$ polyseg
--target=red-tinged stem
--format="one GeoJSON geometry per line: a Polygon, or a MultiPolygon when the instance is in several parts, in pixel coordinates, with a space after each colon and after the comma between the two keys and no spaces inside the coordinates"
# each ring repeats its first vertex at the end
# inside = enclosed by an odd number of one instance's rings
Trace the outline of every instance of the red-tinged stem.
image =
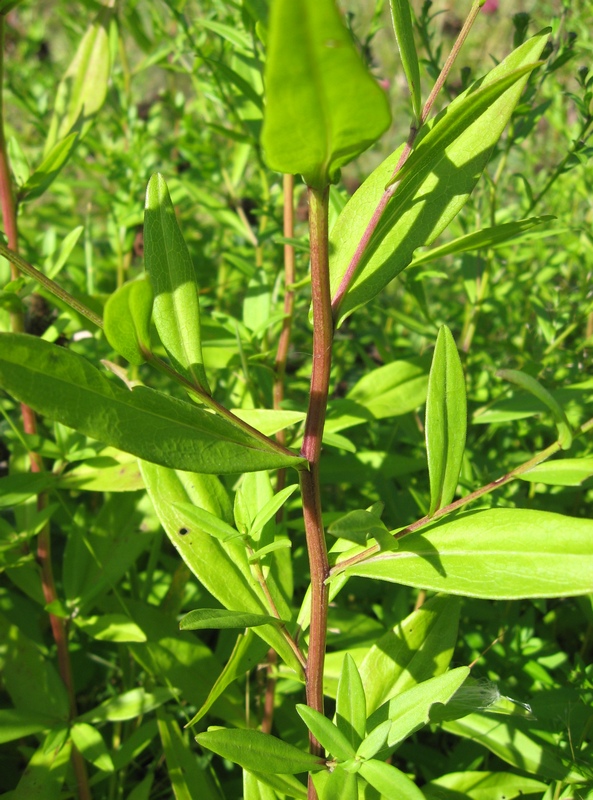
{"type": "MultiPolygon", "coordinates": [[[[17,211],[4,131],[3,87],[5,15],[0,15],[0,205],[4,229],[9,249],[14,252],[13,259],[9,258],[11,274],[13,281],[19,276],[18,236],[17,211]]],[[[76,701],[68,645],[66,627],[63,619],[49,612],[49,619],[53,637],[56,644],[59,672],[66,689],[69,701],[69,715],[71,720],[77,716],[76,701]]],[[[58,599],[53,574],[51,558],[51,544],[49,523],[45,524],[38,537],[37,557],[41,570],[42,589],[46,603],[50,604],[58,599]]],[[[88,780],[85,762],[77,749],[73,746],[71,758],[80,800],[92,800],[88,780]]],[[[28,406],[21,403],[21,411],[24,431],[28,434],[35,434],[37,429],[35,412],[28,406]]],[[[22,333],[24,329],[24,314],[20,311],[11,312],[11,327],[13,332],[22,333]]],[[[41,457],[37,453],[30,453],[30,465],[32,473],[44,470],[41,457]]],[[[42,493],[37,498],[38,510],[43,510],[47,503],[47,496],[42,493]]]]}
{"type": "MultiPolygon", "coordinates": [[[[300,473],[303,510],[311,577],[311,615],[306,676],[307,705],[320,713],[324,711],[323,676],[326,642],[328,599],[328,588],[325,582],[330,573],[322,518],[319,475],[319,463],[328,396],[333,335],[333,323],[330,298],[328,252],[328,188],[320,190],[309,188],[309,218],[311,253],[311,276],[313,319],[313,359],[309,402],[301,455],[308,460],[310,469],[300,473]]],[[[310,736],[311,753],[323,756],[323,749],[314,737],[310,736]]],[[[309,798],[317,797],[311,780],[309,786],[309,798]]]]}
{"type": "MultiPolygon", "coordinates": [[[[479,0],[475,0],[467,18],[432,90],[423,108],[420,119],[413,122],[407,140],[390,179],[395,177],[407,161],[419,133],[429,116],[435,101],[447,78],[465,40],[479,12],[481,5],[479,0]]],[[[372,237],[382,217],[389,202],[399,186],[399,181],[387,186],[361,238],[343,277],[332,299],[332,312],[335,320],[337,318],[340,305],[353,280],[372,237]]]]}
{"type": "MultiPolygon", "coordinates": [[[[562,449],[560,439],[548,447],[514,469],[465,496],[441,508],[431,516],[426,516],[418,520],[394,534],[394,539],[400,539],[441,518],[452,513],[514,480],[548,459],[562,449]]],[[[348,559],[338,562],[330,571],[332,576],[337,574],[365,560],[379,552],[379,545],[373,545],[348,559]]],[[[593,428],[593,419],[590,419],[573,432],[574,439],[586,433],[593,428]]]]}

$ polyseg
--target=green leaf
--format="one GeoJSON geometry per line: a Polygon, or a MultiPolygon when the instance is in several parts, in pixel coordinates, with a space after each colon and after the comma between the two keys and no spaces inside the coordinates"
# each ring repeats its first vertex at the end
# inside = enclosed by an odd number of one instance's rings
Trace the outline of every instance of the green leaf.
{"type": "Polygon", "coordinates": [[[312,774],[312,779],[320,800],[358,800],[359,796],[358,787],[358,780],[355,774],[342,769],[337,765],[333,772],[320,772],[312,774]]]}
{"type": "Polygon", "coordinates": [[[283,625],[283,621],[269,615],[254,614],[245,612],[222,609],[213,609],[196,609],[183,616],[179,624],[180,630],[226,629],[254,627],[269,624],[283,625]]]}
{"type": "Polygon", "coordinates": [[[283,456],[224,420],[191,404],[144,387],[137,387],[132,391],[121,388],[105,377],[81,356],[32,336],[20,334],[2,334],[0,341],[0,385],[17,398],[43,415],[56,420],[85,434],[146,460],[179,469],[213,474],[268,469],[304,464],[303,458],[283,456]]]}
{"type": "Polygon", "coordinates": [[[6,15],[23,0],[0,0],[0,15],[6,15]]]}
{"type": "Polygon", "coordinates": [[[204,509],[187,502],[176,502],[172,504],[176,510],[182,514],[202,531],[222,541],[227,541],[236,538],[240,535],[236,528],[229,525],[216,515],[204,509]]]}
{"type": "Polygon", "coordinates": [[[350,742],[337,726],[332,723],[329,719],[319,712],[303,704],[296,704],[296,711],[307,726],[309,730],[330,755],[340,760],[347,760],[354,757],[356,751],[350,742]]]}
{"type": "Polygon", "coordinates": [[[158,725],[167,764],[167,769],[174,794],[175,800],[222,800],[221,793],[211,776],[199,766],[198,762],[188,743],[182,736],[177,722],[159,710],[158,714],[158,725]]]}
{"type": "Polygon", "coordinates": [[[557,755],[558,747],[546,743],[530,731],[530,723],[520,720],[494,718],[476,713],[455,721],[442,722],[442,727],[447,731],[481,744],[501,759],[523,771],[538,775],[545,779],[560,780],[569,783],[579,783],[590,779],[589,770],[580,771],[564,764],[557,755]]]}
{"type": "MultiPolygon", "coordinates": [[[[440,141],[437,148],[430,147],[421,171],[410,174],[398,187],[389,203],[371,240],[359,269],[340,307],[338,324],[355,309],[370,300],[409,264],[417,247],[430,244],[447,226],[463,206],[490,158],[492,151],[511,115],[527,80],[527,74],[519,78],[473,122],[457,134],[457,138],[446,146],[440,141]]],[[[346,272],[364,232],[381,199],[402,151],[403,145],[372,173],[346,205],[331,233],[330,254],[331,292],[333,296],[346,272]]],[[[545,30],[521,46],[490,72],[482,82],[482,88],[507,77],[526,66],[533,67],[547,40],[549,34],[545,30]]],[[[434,130],[472,94],[478,94],[472,86],[468,91],[457,97],[429,128],[434,130]]],[[[428,137],[427,133],[417,144],[417,151],[428,137]]],[[[505,85],[498,83],[496,91],[505,85]]],[[[443,130],[450,130],[447,122],[443,130]]]]}
{"type": "Polygon", "coordinates": [[[239,418],[266,435],[271,436],[278,432],[292,425],[302,422],[305,418],[305,414],[299,411],[268,409],[241,409],[232,409],[234,414],[239,418]]]}
{"type": "Polygon", "coordinates": [[[31,711],[4,708],[0,710],[0,744],[2,744],[40,732],[55,727],[57,720],[53,717],[31,711]]]}
{"type": "Polygon", "coordinates": [[[400,623],[377,640],[370,649],[360,665],[359,669],[367,700],[367,714],[371,714],[386,701],[422,681],[444,672],[448,667],[457,638],[459,611],[459,602],[455,597],[437,596],[429,600],[400,623]]]}
{"type": "Polygon", "coordinates": [[[423,785],[422,790],[426,800],[456,800],[460,795],[471,800],[512,800],[528,795],[542,795],[546,789],[546,784],[537,780],[512,773],[479,771],[466,771],[443,775],[423,785]]]}
{"type": "Polygon", "coordinates": [[[391,722],[388,720],[379,724],[371,730],[369,734],[364,739],[357,750],[356,757],[362,760],[368,760],[377,754],[383,747],[387,739],[391,726],[391,722]]]}
{"type": "Polygon", "coordinates": [[[94,616],[85,618],[78,616],[73,619],[74,624],[81,630],[94,639],[101,641],[124,642],[144,642],[147,638],[145,633],[127,616],[123,614],[106,614],[99,616],[94,616]]]}
{"type": "Polygon", "coordinates": [[[287,799],[307,800],[307,787],[296,778],[291,775],[283,774],[266,774],[256,771],[248,773],[255,777],[258,781],[271,787],[281,794],[286,795],[287,799]]]}
{"type": "Polygon", "coordinates": [[[439,524],[401,539],[398,553],[384,553],[346,570],[346,575],[360,575],[458,595],[495,599],[511,599],[533,597],[557,597],[586,594],[593,591],[593,520],[576,518],[544,511],[500,508],[461,514],[452,521],[439,524]]]}
{"type": "Polygon", "coordinates": [[[71,736],[73,742],[84,758],[100,770],[108,772],[114,772],[114,767],[112,759],[108,752],[102,736],[94,727],[86,723],[75,722],[71,729],[71,736]]]}
{"type": "Polygon", "coordinates": [[[435,123],[414,148],[410,156],[398,172],[392,176],[387,185],[397,182],[401,184],[410,176],[422,175],[442,157],[447,147],[451,144],[487,111],[506,91],[523,78],[526,78],[535,67],[539,66],[539,62],[534,62],[511,71],[495,80],[485,81],[479,88],[475,86],[465,93],[459,103],[450,105],[443,116],[437,119],[435,123]]]}
{"type": "Polygon", "coordinates": [[[376,419],[381,419],[406,414],[424,404],[427,395],[429,358],[425,357],[395,361],[371,371],[361,378],[349,392],[347,398],[368,409],[376,419]]]}
{"type": "Polygon", "coordinates": [[[145,264],[155,295],[153,311],[154,321],[160,338],[176,368],[191,379],[198,386],[210,393],[202,357],[199,294],[196,273],[186,244],[178,223],[167,185],[162,175],[155,173],[147,185],[144,225],[144,254],[145,264]]]}
{"type": "Polygon", "coordinates": [[[197,736],[196,741],[203,747],[251,771],[266,773],[294,774],[325,769],[325,760],[305,752],[273,736],[253,730],[225,729],[211,729],[197,736]]]}
{"type": "Polygon", "coordinates": [[[459,667],[419,683],[394,697],[387,703],[378,708],[369,720],[369,726],[377,724],[382,720],[387,719],[390,723],[387,739],[387,747],[392,747],[428,723],[431,719],[430,712],[434,704],[445,705],[465,681],[470,671],[468,667],[459,667]]]}
{"type": "Polygon", "coordinates": [[[429,516],[452,501],[457,487],[465,446],[467,423],[467,408],[464,373],[456,346],[449,328],[443,325],[439,331],[429,378],[426,408],[425,427],[431,498],[429,516]]]}
{"type": "Polygon", "coordinates": [[[348,540],[364,546],[367,542],[368,538],[377,538],[386,532],[393,541],[394,547],[391,549],[397,549],[397,541],[387,532],[387,528],[377,515],[369,511],[360,509],[349,512],[328,526],[328,533],[334,537],[348,540]]]}
{"type": "Polygon", "coordinates": [[[143,688],[137,688],[111,698],[107,700],[95,708],[78,717],[76,721],[95,723],[106,721],[117,722],[140,718],[177,695],[170,688],[156,687],[149,693],[143,688]]]}
{"type": "Polygon", "coordinates": [[[251,524],[251,532],[259,532],[266,524],[270,520],[275,516],[277,512],[294,492],[298,488],[297,483],[286,487],[272,497],[258,512],[251,524]]]}
{"type": "Polygon", "coordinates": [[[593,457],[588,458],[558,459],[539,464],[525,473],[518,476],[523,480],[530,482],[558,486],[580,486],[584,481],[593,476],[593,457]]]}
{"type": "Polygon", "coordinates": [[[216,700],[225,692],[226,688],[238,678],[243,676],[264,659],[267,649],[267,644],[255,636],[249,628],[245,633],[240,635],[223,670],[216,680],[205,702],[186,727],[196,724],[208,711],[216,700]]]}
{"type": "Polygon", "coordinates": [[[79,131],[74,131],[55,143],[43,159],[41,163],[33,172],[19,191],[19,199],[23,201],[30,201],[39,197],[48,189],[72,154],[78,143],[79,137],[79,131]]]}
{"type": "Polygon", "coordinates": [[[565,450],[570,449],[572,442],[572,430],[564,411],[554,396],[546,389],[533,377],[518,370],[504,369],[497,372],[497,376],[512,383],[529,392],[542,402],[549,409],[553,416],[556,423],[561,448],[565,450]]]}
{"type": "Polygon", "coordinates": [[[350,654],[346,653],[343,663],[341,675],[339,680],[336,701],[336,723],[339,729],[346,737],[355,750],[364,737],[366,729],[366,699],[363,684],[356,663],[350,654]]]}
{"type": "Polygon", "coordinates": [[[44,156],[48,155],[58,141],[62,140],[75,131],[83,138],[104,102],[107,92],[111,68],[111,58],[109,42],[109,27],[114,15],[113,9],[103,8],[85,33],[78,47],[75,55],[58,87],[55,106],[44,150],[44,156]]]}
{"type": "Polygon", "coordinates": [[[56,476],[47,472],[37,473],[16,474],[7,476],[0,479],[0,508],[10,508],[24,502],[31,497],[46,491],[56,485],[56,476]]]}
{"type": "Polygon", "coordinates": [[[452,241],[423,253],[412,260],[410,268],[420,266],[442,258],[447,255],[483,249],[499,247],[534,227],[551,222],[557,218],[551,215],[543,215],[513,222],[505,223],[477,231],[457,238],[452,241]]]}
{"type": "Polygon", "coordinates": [[[10,800],[59,800],[62,796],[62,788],[70,764],[71,746],[69,742],[58,750],[46,748],[46,741],[32,755],[26,767],[23,771],[17,787],[13,792],[7,793],[10,800]]]}
{"type": "Polygon", "coordinates": [[[362,763],[360,770],[360,775],[372,786],[384,796],[401,800],[424,800],[423,794],[411,780],[403,773],[393,766],[377,760],[373,759],[362,763]]]}
{"type": "MultiPolygon", "coordinates": [[[[243,542],[236,537],[224,542],[205,531],[181,510],[182,504],[191,503],[197,506],[201,501],[194,488],[194,476],[183,473],[178,473],[144,462],[141,467],[147,489],[158,516],[169,538],[191,571],[213,596],[227,609],[240,608],[247,613],[261,615],[269,611],[266,598],[253,578],[243,542]]],[[[283,635],[274,624],[254,628],[255,632],[279,653],[281,658],[300,675],[303,670],[283,635]]],[[[275,585],[269,572],[267,583],[279,613],[285,618],[290,618],[290,609],[275,585]]]]}
{"type": "Polygon", "coordinates": [[[397,42],[412,101],[412,108],[417,125],[420,119],[422,108],[419,64],[415,44],[412,18],[409,0],[390,0],[392,18],[397,42]]]}
{"type": "Polygon", "coordinates": [[[265,76],[266,98],[262,143],[267,164],[274,170],[292,174],[302,174],[307,184],[318,189],[334,181],[338,170],[375,142],[389,126],[391,117],[386,95],[363,65],[333,0],[276,0],[271,7],[265,76]]]}
{"type": "Polygon", "coordinates": [[[139,365],[145,362],[151,351],[150,328],[153,300],[152,288],[149,282],[145,280],[137,280],[123,285],[112,294],[107,301],[104,311],[104,333],[112,348],[132,364],[139,365]]]}

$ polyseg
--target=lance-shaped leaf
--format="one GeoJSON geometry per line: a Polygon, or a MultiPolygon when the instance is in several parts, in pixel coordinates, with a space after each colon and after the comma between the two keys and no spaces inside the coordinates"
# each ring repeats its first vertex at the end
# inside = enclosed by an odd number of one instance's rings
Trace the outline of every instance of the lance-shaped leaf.
{"type": "Polygon", "coordinates": [[[128,361],[132,364],[139,365],[143,363],[151,352],[150,333],[150,322],[152,310],[153,296],[152,288],[149,282],[145,280],[139,280],[122,285],[107,301],[104,311],[104,330],[106,337],[113,348],[128,361]]]}
{"type": "Polygon", "coordinates": [[[195,609],[182,617],[179,624],[180,630],[227,629],[255,627],[268,624],[282,625],[283,621],[269,615],[248,613],[249,612],[221,609],[195,609]]]}
{"type": "Polygon", "coordinates": [[[533,377],[519,370],[504,369],[497,372],[497,376],[506,380],[526,390],[536,397],[549,409],[553,416],[556,424],[561,448],[565,450],[570,448],[572,444],[572,430],[564,411],[554,396],[533,377]]]}
{"type": "Polygon", "coordinates": [[[334,0],[276,0],[271,7],[265,79],[266,97],[262,142],[266,161],[271,168],[281,172],[302,175],[309,186],[321,188],[334,179],[338,170],[376,141],[389,126],[391,118],[386,95],[365,68],[344,25],[334,0]]]}
{"type": "Polygon", "coordinates": [[[109,28],[114,16],[113,9],[103,8],[85,33],[71,62],[58,88],[54,110],[47,139],[45,143],[44,156],[48,155],[59,141],[64,139],[74,131],[78,131],[81,138],[85,135],[92,123],[95,116],[103,104],[106,96],[111,68],[111,58],[109,42],[109,28]]]}
{"type": "MultiPolygon", "coordinates": [[[[490,158],[493,149],[509,119],[529,76],[521,71],[523,67],[533,68],[547,40],[548,32],[543,31],[516,50],[483,79],[480,91],[492,84],[497,84],[494,94],[481,94],[473,87],[455,99],[430,127],[432,145],[415,157],[417,169],[398,186],[373,235],[357,272],[340,306],[339,321],[372,298],[409,264],[417,247],[430,244],[446,227],[463,206],[490,158]],[[453,113],[465,102],[476,103],[473,112],[481,104],[484,112],[471,122],[471,113],[458,116],[453,113]],[[455,139],[445,144],[455,127],[455,139]],[[442,125],[443,137],[436,129],[442,125]],[[446,122],[450,114],[454,124],[446,122]],[[486,99],[492,103],[484,109],[486,99]],[[505,90],[505,79],[511,81],[505,90]],[[495,99],[498,90],[502,93],[495,99]]],[[[353,257],[362,236],[383,195],[401,153],[402,146],[379,166],[364,183],[347,204],[331,232],[330,268],[332,297],[336,291],[353,257]]],[[[429,134],[417,144],[418,151],[429,134]]]]}
{"type": "Polygon", "coordinates": [[[74,131],[58,141],[47,153],[41,163],[29,177],[18,193],[21,201],[35,199],[42,195],[50,186],[72,154],[79,140],[79,131],[74,131]]]}
{"type": "Polygon", "coordinates": [[[172,468],[212,474],[252,471],[302,465],[303,459],[284,455],[223,419],[191,404],[144,387],[137,387],[132,391],[120,387],[107,378],[84,358],[65,349],[31,336],[20,334],[2,334],[0,338],[0,385],[16,398],[30,406],[39,413],[101,441],[146,460],[172,468]]]}
{"type": "Polygon", "coordinates": [[[399,51],[411,96],[413,112],[417,122],[420,118],[422,108],[419,64],[414,39],[412,18],[409,0],[390,0],[392,19],[399,51]]]}
{"type": "Polygon", "coordinates": [[[364,689],[361,677],[355,662],[350,654],[346,653],[343,663],[341,675],[339,680],[336,701],[336,723],[341,732],[346,736],[353,748],[357,748],[365,734],[366,724],[366,701],[364,689]]]}
{"type": "Polygon", "coordinates": [[[145,264],[155,295],[153,311],[154,321],[160,338],[176,368],[191,379],[196,385],[209,391],[203,363],[200,324],[199,293],[195,270],[184,238],[178,223],[166,183],[162,175],[154,174],[149,181],[146,194],[144,226],[144,252],[145,264]]]}
{"type": "Polygon", "coordinates": [[[465,446],[467,423],[467,410],[465,382],[462,366],[452,334],[447,326],[442,326],[438,335],[429,377],[425,424],[425,432],[429,472],[431,501],[429,514],[450,503],[454,496],[459,476],[465,446]]]}
{"type": "Polygon", "coordinates": [[[424,532],[412,534],[400,540],[400,549],[395,553],[383,553],[345,571],[349,575],[360,575],[458,595],[495,599],[514,599],[526,597],[557,597],[586,594],[593,591],[593,520],[568,517],[560,514],[535,510],[502,508],[466,513],[449,522],[434,525],[424,532]]]}
{"type": "Polygon", "coordinates": [[[309,730],[329,754],[340,760],[347,760],[354,757],[356,753],[354,748],[346,736],[329,719],[319,712],[303,704],[296,704],[296,711],[307,726],[309,730]]]}
{"type": "Polygon", "coordinates": [[[452,241],[423,253],[413,259],[410,267],[415,267],[432,262],[447,255],[489,248],[495,248],[503,245],[535,227],[556,219],[553,215],[544,215],[540,217],[533,217],[518,221],[505,223],[480,230],[457,238],[452,241]]]}
{"type": "Polygon", "coordinates": [[[317,771],[325,768],[325,762],[318,757],[302,751],[290,744],[270,735],[253,730],[225,729],[220,728],[206,731],[195,738],[201,746],[251,771],[266,773],[293,774],[309,771],[317,771]]]}
{"type": "Polygon", "coordinates": [[[421,791],[404,773],[391,765],[374,759],[372,759],[363,763],[360,769],[360,775],[384,797],[395,798],[399,800],[425,800],[421,791]]]}
{"type": "Polygon", "coordinates": [[[175,800],[221,800],[221,793],[209,772],[200,767],[188,742],[179,729],[178,723],[160,709],[157,713],[159,730],[167,765],[167,769],[175,800]]]}
{"type": "MultiPolygon", "coordinates": [[[[593,456],[588,458],[558,459],[539,464],[527,472],[518,476],[524,481],[557,486],[579,486],[586,480],[593,476],[593,456]]],[[[0,495],[0,504],[2,499],[0,495]]]]}
{"type": "MultiPolygon", "coordinates": [[[[208,488],[208,482],[215,480],[210,476],[197,476],[187,473],[164,469],[156,465],[143,462],[141,468],[146,487],[159,519],[172,543],[194,575],[217,600],[227,609],[239,608],[250,614],[263,615],[269,610],[266,597],[253,577],[243,542],[236,538],[224,542],[204,530],[195,516],[189,516],[184,510],[190,502],[196,506],[208,504],[208,497],[196,490],[196,478],[208,479],[204,488],[208,488]]],[[[254,627],[254,632],[268,643],[297,674],[301,674],[301,666],[285,637],[275,624],[254,627]]],[[[290,618],[291,612],[269,573],[267,577],[267,588],[272,596],[278,612],[286,619],[290,618]]]]}

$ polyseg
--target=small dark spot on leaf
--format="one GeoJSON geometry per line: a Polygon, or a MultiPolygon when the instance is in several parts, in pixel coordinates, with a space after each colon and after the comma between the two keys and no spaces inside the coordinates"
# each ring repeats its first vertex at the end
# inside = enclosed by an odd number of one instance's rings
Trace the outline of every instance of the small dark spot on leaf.
{"type": "Polygon", "coordinates": [[[183,527],[179,529],[179,534],[182,535],[186,535],[189,531],[187,528],[183,527]]]}

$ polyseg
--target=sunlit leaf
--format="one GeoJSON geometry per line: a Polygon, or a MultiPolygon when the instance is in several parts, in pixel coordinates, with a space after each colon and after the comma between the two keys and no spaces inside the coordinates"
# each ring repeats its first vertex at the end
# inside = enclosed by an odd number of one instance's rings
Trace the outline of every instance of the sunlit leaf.
{"type": "Polygon", "coordinates": [[[319,188],[334,180],[338,170],[377,140],[390,124],[391,115],[385,94],[363,65],[333,0],[277,0],[271,5],[265,78],[266,100],[262,141],[265,158],[270,167],[280,172],[302,175],[308,185],[319,188]]]}

